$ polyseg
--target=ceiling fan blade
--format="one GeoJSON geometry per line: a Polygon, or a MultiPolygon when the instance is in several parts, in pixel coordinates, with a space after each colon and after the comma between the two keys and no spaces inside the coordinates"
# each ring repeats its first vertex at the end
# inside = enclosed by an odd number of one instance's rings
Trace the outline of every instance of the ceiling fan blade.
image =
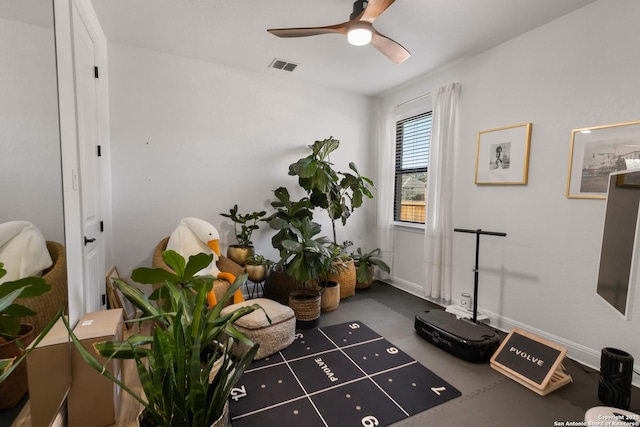
{"type": "Polygon", "coordinates": [[[399,64],[403,62],[411,56],[409,52],[401,45],[393,40],[375,31],[374,31],[371,42],[371,44],[394,63],[399,64]]]}
{"type": "Polygon", "coordinates": [[[384,12],[387,8],[393,4],[395,0],[370,0],[367,6],[359,19],[360,21],[364,21],[372,23],[376,18],[384,12]]]}
{"type": "Polygon", "coordinates": [[[267,31],[279,37],[285,38],[296,37],[303,37],[335,33],[346,34],[347,22],[330,26],[316,27],[296,28],[268,29],[267,31]]]}

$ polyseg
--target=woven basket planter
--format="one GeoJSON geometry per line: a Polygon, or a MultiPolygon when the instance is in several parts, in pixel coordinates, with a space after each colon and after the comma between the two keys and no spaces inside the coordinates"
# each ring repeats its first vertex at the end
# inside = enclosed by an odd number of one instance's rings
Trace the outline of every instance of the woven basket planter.
{"type": "Polygon", "coordinates": [[[296,316],[296,327],[299,329],[309,329],[315,327],[319,324],[319,320],[321,312],[321,296],[319,291],[308,289],[300,290],[291,291],[289,295],[289,307],[292,308],[296,316]]]}
{"type": "Polygon", "coordinates": [[[351,258],[341,261],[334,261],[335,270],[327,276],[327,280],[338,282],[340,286],[340,299],[344,299],[351,296],[355,295],[356,283],[356,270],[354,260],[351,258]]]}

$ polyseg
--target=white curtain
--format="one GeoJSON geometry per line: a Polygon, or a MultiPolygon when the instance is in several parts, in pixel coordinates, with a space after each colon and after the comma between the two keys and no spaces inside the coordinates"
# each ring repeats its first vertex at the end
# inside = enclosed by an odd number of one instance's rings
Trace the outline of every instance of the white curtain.
{"type": "Polygon", "coordinates": [[[454,159],[456,128],[456,121],[460,87],[460,83],[451,83],[433,92],[433,114],[428,173],[426,210],[425,237],[426,280],[424,290],[425,296],[442,301],[451,301],[451,296],[453,216],[453,197],[454,159]]]}
{"type": "MultiPolygon", "coordinates": [[[[377,204],[376,227],[377,245],[381,251],[381,257],[391,268],[393,273],[393,234],[394,177],[395,141],[395,128],[396,106],[381,109],[378,113],[377,146],[377,176],[375,181],[377,192],[375,199],[377,204]]],[[[393,277],[377,268],[380,279],[387,280],[393,277]]]]}

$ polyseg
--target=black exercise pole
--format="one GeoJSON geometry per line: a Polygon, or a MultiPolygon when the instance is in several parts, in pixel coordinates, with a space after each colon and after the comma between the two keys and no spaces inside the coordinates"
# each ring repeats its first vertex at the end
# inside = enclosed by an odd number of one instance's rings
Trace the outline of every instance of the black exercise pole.
{"type": "Polygon", "coordinates": [[[479,263],[479,250],[480,236],[481,234],[506,237],[506,233],[496,232],[484,231],[480,229],[473,230],[467,229],[461,229],[455,228],[453,232],[460,232],[476,234],[476,247],[475,258],[474,279],[474,286],[473,309],[473,323],[477,323],[477,311],[478,289],[479,263]]]}

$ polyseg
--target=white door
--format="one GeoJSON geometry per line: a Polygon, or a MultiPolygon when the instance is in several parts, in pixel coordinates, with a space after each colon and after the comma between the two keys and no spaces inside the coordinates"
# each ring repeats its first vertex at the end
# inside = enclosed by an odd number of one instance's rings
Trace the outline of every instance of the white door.
{"type": "Polygon", "coordinates": [[[75,77],[76,87],[78,147],[80,169],[79,182],[84,240],[83,262],[84,302],[86,312],[101,310],[104,284],[104,243],[101,237],[101,211],[99,149],[97,95],[98,74],[95,66],[96,62],[94,41],[74,5],[72,19],[74,35],[75,77]]]}

